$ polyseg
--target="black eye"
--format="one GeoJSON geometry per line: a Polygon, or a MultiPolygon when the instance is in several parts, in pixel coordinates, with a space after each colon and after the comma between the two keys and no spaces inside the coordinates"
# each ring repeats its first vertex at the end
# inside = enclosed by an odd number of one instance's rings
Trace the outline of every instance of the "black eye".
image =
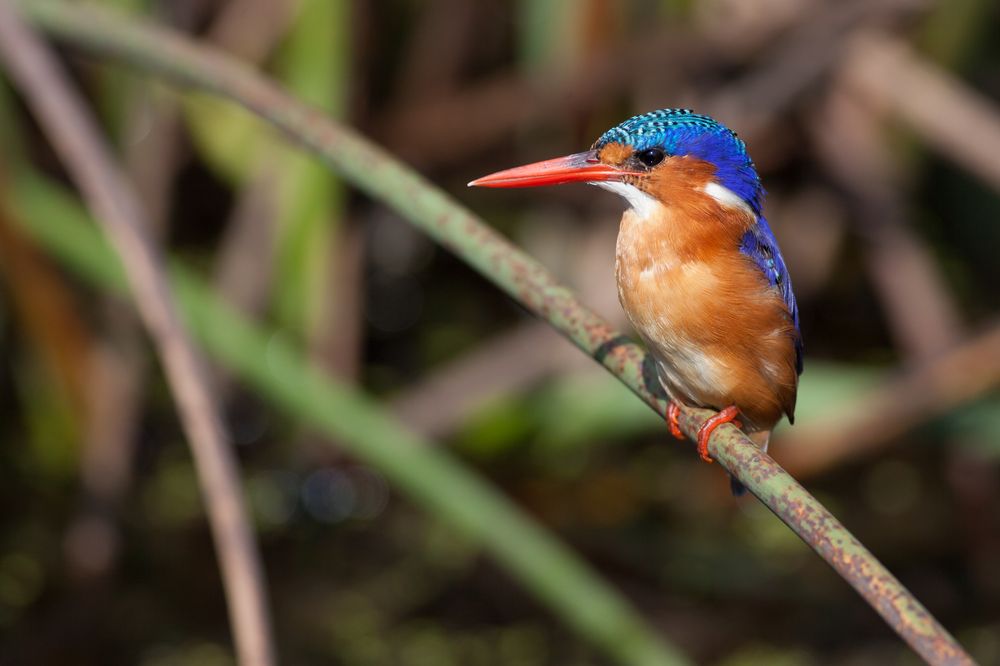
{"type": "Polygon", "coordinates": [[[649,168],[653,167],[663,161],[665,154],[663,150],[659,148],[649,148],[636,153],[636,158],[645,166],[649,168]]]}

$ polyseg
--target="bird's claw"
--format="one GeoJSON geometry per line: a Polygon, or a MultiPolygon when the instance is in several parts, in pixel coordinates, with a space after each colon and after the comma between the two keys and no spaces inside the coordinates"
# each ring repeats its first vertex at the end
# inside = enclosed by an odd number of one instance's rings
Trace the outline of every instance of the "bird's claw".
{"type": "Polygon", "coordinates": [[[739,424],[736,418],[739,414],[739,409],[734,405],[730,405],[705,421],[698,430],[698,438],[697,449],[700,456],[705,462],[714,462],[708,454],[708,443],[711,435],[717,427],[725,423],[730,423],[739,424]]]}
{"type": "Polygon", "coordinates": [[[667,414],[667,422],[671,433],[676,439],[681,440],[685,439],[685,436],[679,426],[679,419],[681,411],[680,405],[676,402],[672,400],[668,403],[667,414]]]}

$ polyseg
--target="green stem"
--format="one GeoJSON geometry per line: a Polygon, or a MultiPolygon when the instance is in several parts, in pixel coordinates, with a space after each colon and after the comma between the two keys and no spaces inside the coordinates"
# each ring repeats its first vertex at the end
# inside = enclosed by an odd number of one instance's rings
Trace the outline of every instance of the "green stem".
{"type": "MultiPolygon", "coordinates": [[[[423,178],[369,142],[287,95],[260,75],[233,60],[166,31],[117,18],[107,13],[50,0],[22,0],[23,9],[40,27],[74,44],[110,55],[178,82],[216,93],[237,102],[274,124],[360,189],[383,202],[441,243],[599,362],[661,415],[666,405],[648,390],[643,378],[645,352],[580,303],[540,265],[423,178]]],[[[932,664],[973,663],[955,640],[865,547],[858,542],[825,508],[775,462],[732,426],[719,427],[709,442],[709,452],[854,587],[906,642],[932,664]]],[[[685,409],[681,426],[690,438],[710,412],[685,409]]]]}

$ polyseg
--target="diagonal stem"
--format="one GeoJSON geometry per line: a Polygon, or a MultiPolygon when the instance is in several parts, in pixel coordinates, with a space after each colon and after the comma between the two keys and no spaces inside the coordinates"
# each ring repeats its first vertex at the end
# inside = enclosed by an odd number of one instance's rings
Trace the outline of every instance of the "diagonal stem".
{"type": "MultiPolygon", "coordinates": [[[[643,376],[645,352],[597,315],[584,307],[567,288],[559,284],[545,269],[427,181],[369,142],[292,98],[258,74],[231,59],[168,32],[119,19],[107,13],[45,0],[22,2],[26,11],[40,26],[70,42],[115,57],[178,82],[231,98],[275,125],[362,190],[386,204],[441,243],[532,312],[549,323],[605,367],[661,415],[667,405],[647,389],[643,376]]],[[[709,452],[854,587],[911,647],[931,664],[970,664],[974,662],[954,639],[900,583],[838,520],[775,462],[729,425],[717,428],[709,443],[709,452]]],[[[711,412],[686,408],[681,419],[681,428],[691,438],[711,412]]]]}
{"type": "Polygon", "coordinates": [[[115,246],[125,268],[136,305],[157,350],[193,454],[222,573],[240,663],[249,666],[268,666],[275,663],[262,569],[243,497],[233,452],[200,361],[180,319],[165,273],[163,260],[148,235],[149,223],[135,192],[114,161],[94,122],[49,48],[21,20],[8,0],[0,0],[0,61],[20,88],[110,240],[115,246]]]}

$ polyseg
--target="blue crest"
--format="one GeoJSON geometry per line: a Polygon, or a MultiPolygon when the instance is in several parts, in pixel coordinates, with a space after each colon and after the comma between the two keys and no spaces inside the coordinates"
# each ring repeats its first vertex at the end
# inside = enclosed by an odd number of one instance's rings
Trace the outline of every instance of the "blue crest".
{"type": "Polygon", "coordinates": [[[637,151],[658,147],[673,156],[691,156],[713,164],[716,168],[716,178],[720,184],[737,194],[748,204],[755,213],[760,214],[764,191],[744,143],[733,131],[708,116],[695,113],[688,109],[662,109],[635,116],[608,130],[595,142],[594,148],[598,149],[609,143],[621,143],[632,147],[637,151]]]}

